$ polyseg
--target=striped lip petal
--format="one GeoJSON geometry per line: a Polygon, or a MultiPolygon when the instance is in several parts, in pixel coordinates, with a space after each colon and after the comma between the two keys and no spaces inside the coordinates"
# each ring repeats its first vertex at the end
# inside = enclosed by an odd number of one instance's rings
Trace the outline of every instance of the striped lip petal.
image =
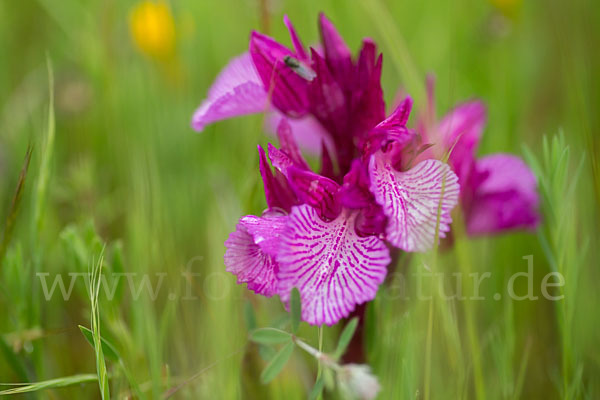
{"type": "Polygon", "coordinates": [[[220,73],[211,87],[207,97],[195,112],[192,121],[192,127],[198,131],[202,131],[207,124],[237,116],[262,112],[267,108],[267,95],[262,82],[252,62],[250,55],[246,52],[231,61],[220,73]]]}
{"type": "Polygon", "coordinates": [[[385,278],[390,260],[389,252],[384,242],[374,236],[362,237],[358,236],[355,230],[356,213],[346,209],[332,222],[325,222],[319,218],[317,211],[307,205],[301,205],[293,208],[283,235],[278,257],[279,269],[277,276],[279,280],[279,291],[282,301],[288,302],[292,288],[297,287],[301,293],[302,319],[313,325],[333,325],[353,311],[356,305],[372,300],[375,296],[378,288],[385,278]]]}
{"type": "Polygon", "coordinates": [[[236,229],[225,242],[226,250],[224,260],[227,271],[237,276],[237,284],[247,283],[248,289],[265,296],[270,297],[277,293],[277,279],[276,275],[278,267],[274,254],[277,250],[279,237],[285,225],[286,216],[264,217],[247,216],[240,219],[236,229]]]}
{"type": "Polygon", "coordinates": [[[287,215],[277,210],[272,210],[264,213],[262,217],[250,215],[244,217],[240,219],[240,223],[244,225],[248,233],[252,236],[254,243],[258,245],[262,251],[269,255],[273,256],[277,255],[282,234],[285,228],[287,221],[287,215]]]}
{"type": "Polygon", "coordinates": [[[434,242],[437,222],[438,208],[441,204],[439,227],[439,236],[443,237],[450,228],[451,218],[450,212],[457,203],[459,196],[459,188],[458,179],[447,165],[437,160],[427,160],[418,164],[409,171],[401,172],[395,170],[391,164],[387,162],[385,154],[379,152],[371,157],[369,168],[371,180],[371,191],[375,197],[377,203],[381,205],[384,213],[388,218],[388,223],[386,229],[386,238],[393,245],[407,251],[426,251],[432,247],[434,242]]]}

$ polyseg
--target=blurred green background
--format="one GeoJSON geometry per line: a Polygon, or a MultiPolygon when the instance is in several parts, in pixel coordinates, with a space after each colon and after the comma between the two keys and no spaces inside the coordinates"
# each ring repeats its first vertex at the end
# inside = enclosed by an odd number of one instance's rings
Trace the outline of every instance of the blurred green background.
{"type": "MultiPolygon", "coordinates": [[[[304,399],[315,381],[315,362],[297,353],[278,378],[266,387],[257,380],[265,363],[247,339],[249,309],[253,309],[257,326],[271,325],[286,312],[278,300],[254,296],[223,270],[224,241],[241,215],[260,213],[265,206],[257,164],[256,144],[267,144],[262,116],[248,116],[214,124],[198,135],[190,129],[191,115],[221,67],[247,48],[250,30],[257,29],[290,44],[281,16],[288,14],[306,44],[318,42],[317,15],[324,10],[355,52],[364,36],[373,37],[384,55],[383,86],[388,106],[401,88],[411,93],[419,106],[424,100],[423,84],[426,73],[435,74],[438,116],[458,102],[478,96],[488,104],[489,116],[479,154],[507,151],[538,160],[545,223],[537,233],[516,233],[480,239],[457,237],[454,248],[440,254],[435,271],[492,272],[482,289],[486,301],[443,300],[438,292],[430,302],[396,296],[397,284],[384,285],[368,309],[364,332],[367,360],[382,383],[380,398],[600,399],[598,228],[599,183],[600,7],[591,0],[530,0],[324,1],[245,0],[203,1],[181,0],[167,2],[157,21],[134,11],[141,3],[112,0],[2,0],[0,4],[0,220],[4,225],[0,272],[0,383],[33,382],[97,371],[95,354],[76,325],[90,326],[90,298],[84,281],[77,281],[67,302],[57,292],[46,302],[39,273],[46,273],[49,287],[57,274],[63,274],[68,290],[71,272],[87,273],[98,259],[105,243],[105,272],[147,274],[152,285],[163,284],[155,301],[145,291],[136,299],[123,278],[110,302],[100,291],[101,332],[119,351],[120,361],[106,359],[113,398],[157,398],[177,387],[175,398],[304,399]],[[510,275],[527,269],[526,255],[533,255],[535,301],[494,300],[490,294],[505,292],[510,275]],[[565,275],[564,300],[553,303],[540,297],[540,281],[553,269],[565,275]],[[49,63],[54,73],[54,113],[49,113],[49,63]],[[25,181],[19,178],[30,143],[34,147],[25,181]],[[47,125],[52,114],[56,121],[54,137],[47,125]]],[[[23,398],[100,398],[97,381],[68,387],[34,392],[23,398]]],[[[406,291],[414,294],[415,282],[411,273],[422,268],[421,258],[402,256],[396,270],[407,276],[406,291]]],[[[324,350],[331,350],[340,327],[324,329],[324,350]]],[[[316,346],[317,328],[302,325],[302,337],[316,346]]],[[[517,292],[526,292],[527,283],[520,279],[517,292]]]]}

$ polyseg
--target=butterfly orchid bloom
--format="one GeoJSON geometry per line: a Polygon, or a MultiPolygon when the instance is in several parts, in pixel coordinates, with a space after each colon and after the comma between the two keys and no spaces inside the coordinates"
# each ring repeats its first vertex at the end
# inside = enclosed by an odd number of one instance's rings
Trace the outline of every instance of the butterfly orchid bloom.
{"type": "Polygon", "coordinates": [[[428,250],[433,246],[436,236],[443,237],[450,228],[452,208],[458,203],[460,189],[457,176],[448,165],[438,160],[430,159],[415,163],[405,157],[405,146],[415,140],[415,132],[406,127],[413,101],[407,97],[387,119],[380,82],[382,59],[371,40],[365,39],[356,61],[331,23],[322,14],[320,20],[323,54],[313,49],[309,53],[305,51],[291,24],[285,19],[292,38],[294,52],[258,32],[251,35],[249,52],[233,60],[220,75],[194,117],[193,126],[201,130],[207,123],[232,116],[267,110],[276,114],[278,120],[276,130],[281,148],[269,145],[266,152],[259,146],[259,168],[263,181],[268,208],[262,216],[244,216],[226,242],[225,264],[228,271],[236,275],[239,283],[247,283],[249,289],[266,296],[278,295],[286,304],[294,287],[300,291],[303,320],[313,325],[334,324],[351,313],[357,305],[372,300],[385,277],[391,261],[389,247],[396,247],[408,252],[428,250]],[[321,167],[318,173],[311,170],[301,153],[301,143],[317,138],[321,148],[321,167]]]}

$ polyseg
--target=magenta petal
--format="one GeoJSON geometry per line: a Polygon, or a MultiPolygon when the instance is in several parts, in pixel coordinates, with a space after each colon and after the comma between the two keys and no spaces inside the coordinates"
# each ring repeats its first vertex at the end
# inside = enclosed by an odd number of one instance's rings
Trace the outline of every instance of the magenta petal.
{"type": "Polygon", "coordinates": [[[296,164],[294,162],[286,153],[269,143],[268,146],[268,154],[271,161],[274,167],[279,171],[287,178],[288,176],[288,169],[296,164]]]}
{"type": "Polygon", "coordinates": [[[287,15],[284,15],[284,23],[288,29],[292,42],[294,49],[296,53],[300,59],[307,60],[308,56],[301,41],[294,28],[293,25],[287,15]]]}
{"type": "Polygon", "coordinates": [[[250,43],[250,54],[255,67],[262,81],[264,89],[270,96],[269,97],[274,106],[278,108],[281,112],[294,117],[300,117],[306,114],[308,110],[308,96],[307,91],[309,82],[285,64],[284,59],[288,56],[295,57],[296,55],[284,46],[269,37],[256,32],[252,32],[250,43]]]}
{"type": "Polygon", "coordinates": [[[211,87],[207,97],[195,112],[192,121],[192,127],[198,131],[202,131],[207,124],[217,121],[241,115],[256,113],[266,110],[267,104],[267,94],[248,53],[244,53],[231,61],[220,73],[211,87]]]}
{"type": "Polygon", "coordinates": [[[381,87],[382,54],[375,59],[376,49],[372,41],[365,39],[363,43],[363,47],[359,56],[356,83],[359,88],[352,93],[352,108],[353,128],[352,135],[359,140],[365,139],[365,134],[385,118],[385,103],[383,97],[383,91],[381,87]]]}
{"type": "Polygon", "coordinates": [[[372,202],[367,207],[360,210],[356,223],[356,229],[358,234],[362,236],[374,235],[378,236],[384,233],[387,223],[387,218],[381,206],[372,202]]]}
{"type": "Polygon", "coordinates": [[[356,159],[352,161],[350,171],[344,176],[342,186],[339,193],[339,199],[343,206],[347,208],[357,209],[367,207],[372,203],[373,197],[369,189],[370,185],[369,174],[366,164],[362,163],[360,159],[356,159]]]}
{"type": "Polygon", "coordinates": [[[327,177],[332,179],[335,178],[335,171],[333,162],[328,148],[324,141],[322,141],[321,160],[321,166],[320,175],[327,177]]]}
{"type": "Polygon", "coordinates": [[[397,139],[397,135],[400,139],[406,134],[407,130],[406,125],[408,121],[413,103],[412,99],[408,96],[407,96],[392,113],[390,116],[378,124],[373,130],[378,132],[381,131],[388,133],[392,138],[397,139]]]}
{"type": "Polygon", "coordinates": [[[385,278],[390,260],[389,252],[384,242],[374,236],[364,237],[358,236],[354,227],[357,214],[346,210],[336,219],[330,222],[325,222],[321,220],[314,209],[306,205],[293,208],[287,227],[284,233],[278,258],[279,270],[277,276],[279,280],[279,291],[282,301],[288,302],[292,288],[297,286],[301,295],[303,320],[314,325],[333,325],[353,311],[356,305],[372,300],[375,296],[378,288],[385,278]]]}
{"type": "Polygon", "coordinates": [[[304,159],[292,133],[292,129],[287,119],[286,118],[282,118],[279,123],[277,130],[277,135],[279,139],[281,150],[287,154],[287,155],[296,166],[306,169],[310,169],[308,165],[304,159]]]}
{"type": "Polygon", "coordinates": [[[458,106],[441,120],[437,127],[437,137],[430,137],[429,140],[436,142],[442,145],[442,149],[438,149],[444,152],[452,150],[448,161],[463,183],[465,181],[474,161],[475,153],[486,122],[486,110],[484,105],[479,101],[472,101],[458,106]]]}
{"type": "Polygon", "coordinates": [[[339,214],[341,210],[341,205],[336,197],[340,186],[335,181],[312,172],[311,171],[298,168],[292,166],[287,169],[288,173],[288,177],[291,186],[302,203],[305,203],[317,209],[321,218],[332,219],[336,218],[339,214]]]}
{"type": "Polygon", "coordinates": [[[269,208],[280,208],[286,211],[289,211],[293,205],[297,204],[297,198],[290,187],[286,178],[282,173],[276,170],[274,175],[269,164],[265,153],[262,147],[258,146],[259,156],[259,168],[261,176],[263,180],[266,201],[269,208]]]}
{"type": "Polygon", "coordinates": [[[224,243],[227,249],[224,258],[227,271],[237,276],[237,283],[247,283],[248,288],[256,293],[269,297],[277,293],[277,275],[278,265],[273,254],[278,251],[279,236],[285,226],[285,220],[288,216],[264,217],[246,216],[241,219],[235,230],[224,243]]]}
{"type": "Polygon", "coordinates": [[[371,180],[371,190],[378,204],[382,206],[384,214],[389,218],[386,230],[386,238],[393,245],[407,251],[425,251],[432,247],[435,238],[438,210],[441,201],[441,208],[439,226],[439,236],[444,238],[444,233],[449,230],[451,221],[450,211],[457,204],[459,195],[459,186],[457,176],[450,170],[449,166],[437,160],[427,160],[418,164],[410,170],[405,172],[396,171],[386,159],[385,155],[381,152],[371,157],[369,168],[371,180]],[[443,199],[442,188],[444,184],[443,199]]]}
{"type": "Polygon", "coordinates": [[[337,195],[340,186],[334,181],[329,178],[313,173],[306,164],[303,165],[296,162],[285,152],[269,144],[268,147],[269,157],[272,161],[273,165],[286,179],[286,183],[293,191],[294,197],[298,199],[300,203],[306,203],[319,210],[319,215],[324,218],[331,219],[335,218],[341,210],[341,206],[338,200],[337,195]]]}
{"type": "Polygon", "coordinates": [[[407,122],[412,108],[412,98],[406,97],[397,107],[391,115],[372,129],[370,130],[367,138],[361,145],[364,154],[369,155],[378,151],[383,145],[387,144],[391,141],[395,142],[395,152],[398,153],[395,158],[399,160],[405,147],[413,142],[416,136],[414,131],[406,127],[407,122]]]}
{"type": "Polygon", "coordinates": [[[358,87],[364,89],[369,83],[374,73],[376,73],[377,59],[377,50],[376,45],[370,38],[365,38],[361,49],[359,53],[357,65],[358,64],[357,70],[358,76],[358,87]]]}
{"type": "Polygon", "coordinates": [[[339,83],[335,80],[324,59],[312,49],[313,68],[318,76],[309,83],[309,94],[311,111],[324,126],[326,129],[334,135],[347,134],[346,130],[349,118],[345,95],[339,83]]]}
{"type": "Polygon", "coordinates": [[[527,165],[518,157],[506,154],[493,154],[476,161],[476,170],[478,175],[483,177],[483,181],[473,188],[473,196],[469,201],[470,205],[466,211],[467,233],[474,235],[480,234],[495,233],[510,229],[534,229],[539,224],[537,183],[534,175],[527,165]]]}
{"type": "Polygon", "coordinates": [[[341,86],[334,78],[322,57],[317,54],[312,48],[313,67],[317,75],[315,79],[310,82],[309,89],[310,106],[311,112],[331,135],[336,149],[336,156],[340,170],[344,171],[348,168],[353,157],[354,149],[354,143],[348,137],[352,132],[353,127],[352,114],[341,86]]]}
{"type": "Polygon", "coordinates": [[[319,23],[322,42],[324,49],[325,58],[330,69],[336,77],[337,80],[343,84],[349,83],[353,67],[352,62],[352,55],[350,50],[333,24],[322,12],[319,17],[319,23]]]}

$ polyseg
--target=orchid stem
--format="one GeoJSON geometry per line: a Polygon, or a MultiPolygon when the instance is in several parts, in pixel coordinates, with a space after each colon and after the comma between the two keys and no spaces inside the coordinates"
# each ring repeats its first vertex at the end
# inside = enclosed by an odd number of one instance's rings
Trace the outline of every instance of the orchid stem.
{"type": "Polygon", "coordinates": [[[319,364],[319,368],[318,377],[320,376],[322,369],[322,365],[337,371],[340,367],[334,360],[333,358],[319,350],[314,348],[298,338],[294,337],[293,339],[295,344],[300,348],[305,351],[312,356],[317,360],[319,364]]]}

